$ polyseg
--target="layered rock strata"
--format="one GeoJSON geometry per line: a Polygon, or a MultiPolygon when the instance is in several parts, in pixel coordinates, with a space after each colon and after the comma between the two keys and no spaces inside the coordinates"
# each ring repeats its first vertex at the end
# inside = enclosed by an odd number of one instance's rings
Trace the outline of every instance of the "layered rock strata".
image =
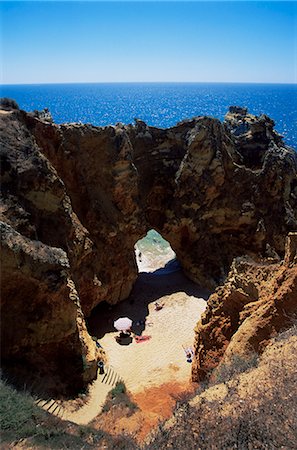
{"type": "Polygon", "coordinates": [[[287,147],[273,128],[273,122],[266,116],[254,117],[241,108],[230,109],[224,123],[209,117],[199,117],[184,121],[169,129],[152,128],[138,119],[134,125],[101,127],[79,124],[56,125],[50,119],[49,113],[29,113],[7,106],[0,114],[2,189],[1,219],[6,230],[2,237],[4,247],[10,256],[15,253],[16,262],[12,265],[12,256],[2,258],[3,275],[2,294],[4,356],[7,360],[26,355],[26,360],[34,361],[30,354],[40,347],[40,355],[46,354],[45,346],[65,342],[65,349],[72,349],[74,359],[78,364],[81,379],[91,379],[95,371],[95,348],[85,330],[81,333],[79,324],[84,328],[84,319],[100,301],[115,303],[128,297],[137,276],[134,245],[152,227],[169,241],[187,275],[197,282],[211,288],[224,281],[234,257],[245,254],[250,256],[263,255],[283,258],[286,234],[297,229],[297,206],[296,153],[287,147]],[[8,332],[17,316],[24,321],[22,336],[8,332]],[[76,294],[70,297],[69,281],[76,294]],[[68,312],[63,314],[62,303],[68,312]],[[57,324],[55,333],[49,333],[57,324]],[[71,345],[67,339],[75,339],[71,345]]]}
{"type": "Polygon", "coordinates": [[[270,340],[280,332],[291,326],[296,322],[297,306],[297,233],[291,233],[287,236],[285,259],[279,263],[263,260],[255,261],[247,257],[239,257],[234,260],[226,282],[216,290],[209,299],[207,308],[196,328],[195,347],[195,357],[192,369],[192,375],[193,381],[202,381],[211,370],[220,364],[230,362],[235,355],[245,359],[254,354],[260,354],[270,340]]]}

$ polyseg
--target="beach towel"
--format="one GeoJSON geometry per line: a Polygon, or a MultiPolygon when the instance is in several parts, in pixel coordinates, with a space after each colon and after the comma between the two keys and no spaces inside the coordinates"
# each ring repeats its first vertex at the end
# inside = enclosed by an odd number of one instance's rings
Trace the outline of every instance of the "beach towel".
{"type": "Polygon", "coordinates": [[[135,336],[134,338],[137,344],[138,343],[145,342],[151,339],[151,336],[149,335],[144,335],[142,336],[135,336]]]}

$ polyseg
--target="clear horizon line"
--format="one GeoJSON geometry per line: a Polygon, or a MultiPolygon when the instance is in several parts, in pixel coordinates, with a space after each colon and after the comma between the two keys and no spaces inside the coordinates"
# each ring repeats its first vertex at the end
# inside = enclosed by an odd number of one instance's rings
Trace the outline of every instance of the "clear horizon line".
{"type": "Polygon", "coordinates": [[[73,84],[272,84],[293,85],[297,85],[297,81],[295,82],[291,82],[261,81],[68,81],[62,82],[43,82],[21,83],[1,83],[0,86],[21,86],[44,85],[50,85],[73,84]]]}

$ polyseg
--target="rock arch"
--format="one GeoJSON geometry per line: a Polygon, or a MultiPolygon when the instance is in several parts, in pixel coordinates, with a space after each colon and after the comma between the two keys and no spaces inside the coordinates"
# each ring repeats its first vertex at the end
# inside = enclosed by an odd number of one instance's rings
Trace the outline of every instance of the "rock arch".
{"type": "MultiPolygon", "coordinates": [[[[229,112],[224,123],[210,117],[199,117],[182,122],[169,129],[152,128],[138,119],[134,125],[117,125],[103,128],[79,124],[57,125],[19,110],[13,110],[1,116],[1,126],[3,167],[3,221],[9,229],[4,237],[4,244],[13,253],[18,247],[9,244],[22,241],[20,252],[28,252],[30,261],[25,268],[28,286],[44,282],[50,291],[65,285],[68,276],[76,287],[78,299],[74,300],[87,316],[100,301],[115,303],[128,297],[137,276],[137,268],[134,255],[134,244],[153,227],[170,243],[187,276],[206,287],[214,287],[223,281],[234,257],[245,254],[260,255],[269,252],[274,256],[283,256],[285,239],[287,232],[297,230],[296,153],[285,146],[280,137],[273,129],[273,122],[264,115],[258,118],[243,111],[229,112]],[[34,256],[40,259],[39,250],[31,242],[41,241],[46,248],[39,263],[45,267],[42,277],[33,264],[34,256]],[[52,265],[57,247],[62,252],[52,265]],[[249,161],[257,161],[256,167],[250,165],[249,161]],[[243,120],[246,126],[240,132],[243,120]]],[[[4,305],[3,310],[7,324],[13,324],[14,314],[9,306],[15,273],[20,269],[3,261],[3,268],[7,282],[3,289],[4,305]]],[[[80,324],[79,339],[76,330],[79,325],[72,325],[74,355],[88,354],[89,340],[80,324]]],[[[45,345],[41,337],[21,343],[12,340],[6,349],[8,355],[17,355],[25,345],[33,347],[45,345]]],[[[18,304],[30,301],[20,288],[14,298],[14,309],[18,311],[18,304]]],[[[51,314],[63,323],[57,294],[57,307],[51,314]]],[[[67,332],[64,327],[56,341],[62,342],[67,332]]],[[[42,296],[35,292],[33,302],[42,303],[42,296]]],[[[85,367],[94,367],[95,356],[91,362],[85,362],[85,367]]],[[[80,312],[76,318],[76,324],[84,322],[80,312]]],[[[65,351],[71,345],[65,341],[65,351]]]]}
{"type": "MultiPolygon", "coordinates": [[[[228,112],[226,124],[210,117],[200,117],[182,122],[167,130],[150,127],[138,119],[134,125],[118,125],[101,128],[88,125],[72,124],[56,125],[19,111],[14,118],[31,137],[22,138],[35,152],[27,156],[32,165],[33,158],[39,158],[34,169],[45,173],[39,176],[39,184],[48,179],[43,197],[33,182],[31,187],[25,179],[27,194],[22,187],[25,205],[31,216],[37,239],[48,245],[61,248],[66,251],[85,314],[89,314],[92,308],[102,300],[114,303],[128,296],[138,273],[134,258],[134,244],[152,228],[157,230],[171,245],[186,273],[193,280],[212,288],[222,281],[228,272],[232,259],[239,255],[265,253],[267,245],[282,257],[284,250],[284,240],[287,232],[296,229],[296,195],[293,191],[296,181],[296,152],[285,147],[280,137],[273,129],[273,122],[265,116],[257,118],[240,109],[241,112],[228,112]],[[249,154],[261,152],[262,166],[254,170],[244,164],[249,154]],[[243,119],[246,125],[243,135],[236,133],[243,119]]],[[[11,148],[18,149],[11,135],[11,148]]]]}
{"type": "MultiPolygon", "coordinates": [[[[148,272],[158,270],[164,268],[171,260],[172,262],[177,258],[171,247],[168,241],[166,241],[156,230],[152,229],[148,231],[145,237],[137,241],[135,246],[135,250],[136,260],[139,272],[148,272]]],[[[179,265],[176,260],[174,266],[179,265]]]]}

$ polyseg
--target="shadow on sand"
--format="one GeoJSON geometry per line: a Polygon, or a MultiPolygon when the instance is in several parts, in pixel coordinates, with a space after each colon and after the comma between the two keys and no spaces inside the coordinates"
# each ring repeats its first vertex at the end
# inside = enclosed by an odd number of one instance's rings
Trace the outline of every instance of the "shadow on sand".
{"type": "Polygon", "coordinates": [[[188,295],[203,298],[207,300],[211,292],[202,288],[187,278],[183,273],[177,259],[168,262],[164,268],[151,272],[140,272],[129,298],[116,305],[110,305],[106,302],[103,302],[96,307],[87,321],[88,328],[91,335],[100,339],[107,333],[116,331],[113,325],[114,321],[121,317],[129,317],[133,322],[132,331],[139,336],[145,328],[149,331],[149,321],[145,322],[148,315],[148,305],[153,302],[157,301],[162,297],[179,292],[184,292],[188,295]]]}
{"type": "Polygon", "coordinates": [[[126,346],[131,344],[133,340],[134,339],[130,336],[126,336],[124,337],[118,336],[116,339],[116,340],[119,345],[126,346]]]}

